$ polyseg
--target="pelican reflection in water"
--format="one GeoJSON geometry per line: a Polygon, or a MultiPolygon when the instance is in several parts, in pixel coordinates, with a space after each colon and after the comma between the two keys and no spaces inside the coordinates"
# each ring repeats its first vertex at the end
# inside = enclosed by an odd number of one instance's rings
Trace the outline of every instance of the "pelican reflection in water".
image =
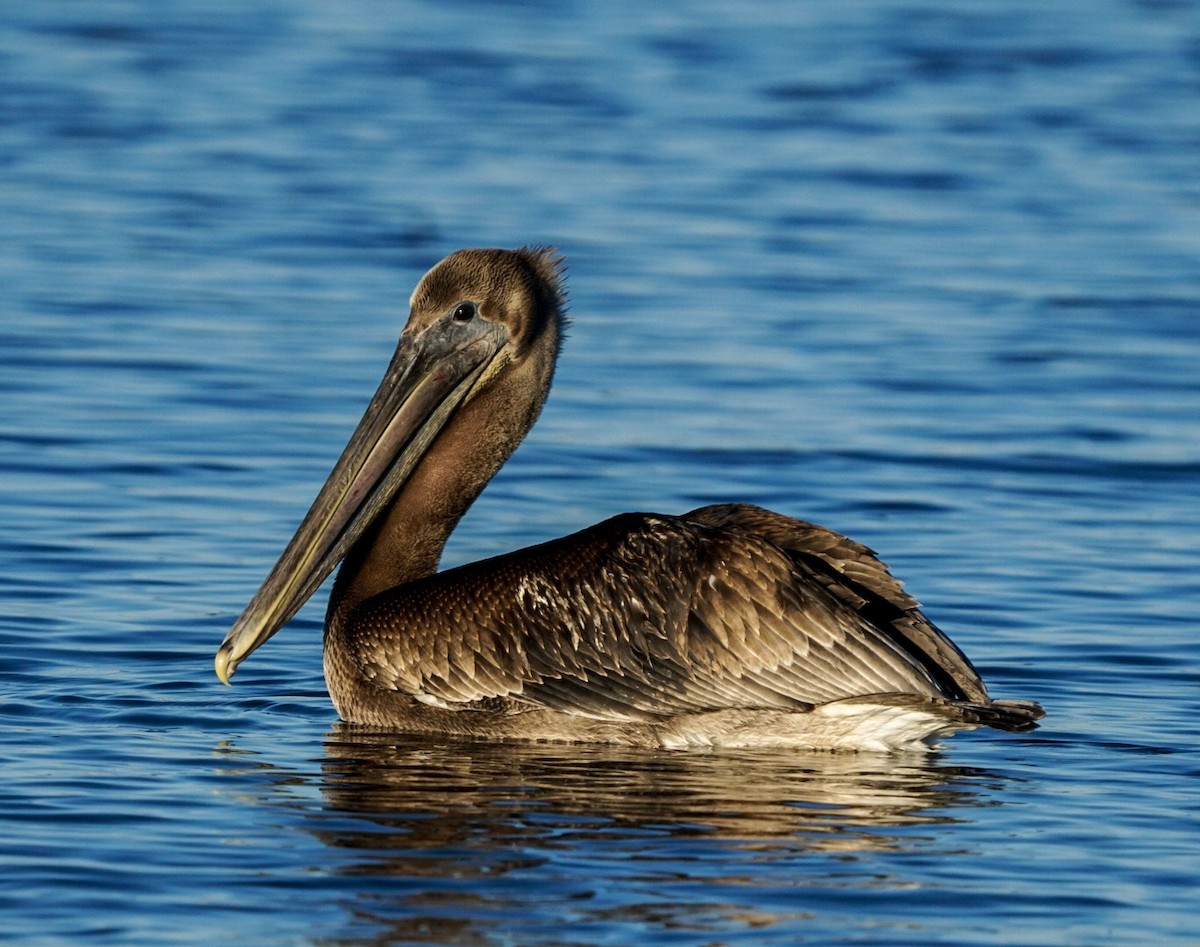
{"type": "Polygon", "coordinates": [[[439,557],[454,526],[532,427],[549,391],[563,332],[565,303],[561,260],[548,248],[460,250],[439,263],[418,283],[395,354],[370,405],[294,537],[217,652],[215,672],[226,684],[241,662],[289,620],[340,562],[326,613],[324,672],[333,703],[344,721],[392,730],[469,736],[609,742],[653,747],[738,746],[887,749],[927,745],[948,732],[983,725],[1014,731],[1032,730],[1043,711],[1033,702],[993,700],[967,657],[924,616],[870,549],[833,531],[743,503],[707,506],[679,516],[626,513],[562,539],[439,573],[439,557]]]}

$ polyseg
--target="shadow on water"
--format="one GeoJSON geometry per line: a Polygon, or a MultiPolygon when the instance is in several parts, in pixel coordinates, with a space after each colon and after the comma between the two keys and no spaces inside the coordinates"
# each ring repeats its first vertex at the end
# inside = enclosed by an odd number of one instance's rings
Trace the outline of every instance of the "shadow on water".
{"type": "MultiPolygon", "coordinates": [[[[997,804],[995,790],[1008,780],[990,772],[951,765],[936,755],[779,754],[764,751],[666,752],[599,746],[503,743],[452,743],[366,731],[340,724],[327,735],[319,779],[309,784],[300,827],[321,845],[314,870],[325,875],[346,925],[323,943],[361,941],[491,943],[518,935],[522,942],[561,941],[563,923],[584,940],[650,931],[719,934],[754,931],[778,935],[811,918],[829,896],[853,900],[861,891],[906,888],[880,861],[914,853],[971,856],[960,843],[945,843],[942,828],[970,821],[970,809],[997,804]]],[[[262,797],[294,808],[296,774],[267,772],[271,790],[262,797]]]]}
{"type": "MultiPolygon", "coordinates": [[[[409,846],[457,841],[493,830],[497,841],[508,838],[511,828],[532,818],[536,829],[516,833],[524,840],[581,832],[642,831],[648,828],[667,835],[696,835],[748,844],[785,840],[791,845],[813,850],[891,848],[896,842],[884,830],[890,827],[954,820],[934,811],[970,804],[976,793],[962,781],[977,779],[981,773],[940,764],[926,753],[896,756],[868,754],[772,754],[768,752],[648,752],[608,746],[505,743],[445,744],[339,726],[327,737],[324,794],[329,808],[360,815],[381,827],[401,825],[408,834],[409,846]]],[[[360,847],[352,834],[329,838],[331,845],[360,847]]]]}

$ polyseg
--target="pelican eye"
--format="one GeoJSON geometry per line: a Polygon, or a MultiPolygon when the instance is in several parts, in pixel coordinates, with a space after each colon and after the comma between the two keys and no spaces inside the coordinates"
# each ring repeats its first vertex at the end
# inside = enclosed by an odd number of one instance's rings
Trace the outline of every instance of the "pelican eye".
{"type": "Polygon", "coordinates": [[[463,323],[468,322],[476,316],[477,310],[475,304],[470,302],[462,302],[457,305],[452,315],[453,322],[463,323]]]}

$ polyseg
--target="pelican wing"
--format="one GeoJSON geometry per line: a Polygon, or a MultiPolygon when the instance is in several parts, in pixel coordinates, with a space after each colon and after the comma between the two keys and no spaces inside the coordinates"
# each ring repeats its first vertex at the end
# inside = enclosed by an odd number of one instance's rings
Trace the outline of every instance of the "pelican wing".
{"type": "Polygon", "coordinates": [[[870,548],[832,530],[744,503],[705,507],[687,514],[686,519],[720,529],[742,532],[761,537],[787,553],[805,579],[816,582],[845,607],[852,609],[863,619],[915,658],[938,685],[943,697],[987,702],[989,696],[980,676],[965,654],[919,611],[919,603],[909,595],[870,548]]]}
{"type": "Polygon", "coordinates": [[[352,612],[343,633],[365,681],[445,708],[546,708],[610,719],[636,720],[730,708],[798,709],[840,698],[883,693],[909,693],[935,697],[987,699],[977,675],[866,548],[829,531],[750,507],[709,507],[680,518],[628,513],[560,540],[442,573],[374,597],[352,612]]]}

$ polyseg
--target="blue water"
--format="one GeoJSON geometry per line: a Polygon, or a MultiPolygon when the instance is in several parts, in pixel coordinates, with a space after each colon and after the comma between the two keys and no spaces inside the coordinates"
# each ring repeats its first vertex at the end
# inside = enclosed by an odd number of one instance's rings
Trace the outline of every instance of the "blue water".
{"type": "Polygon", "coordinates": [[[14,943],[183,944],[1191,944],[1200,941],[1200,7],[1192,2],[571,3],[52,0],[3,5],[0,33],[0,937],[14,943]],[[382,374],[416,279],[453,248],[554,242],[568,255],[574,324],[540,425],[461,525],[446,558],[453,565],[559,535],[628,508],[679,512],[710,500],[748,500],[840,529],[874,546],[979,666],[996,695],[1042,700],[1050,714],[1035,734],[963,733],[933,756],[677,753],[367,738],[339,730],[320,677],[321,594],[224,689],[210,671],[213,651],[291,533],[382,374]]]}

